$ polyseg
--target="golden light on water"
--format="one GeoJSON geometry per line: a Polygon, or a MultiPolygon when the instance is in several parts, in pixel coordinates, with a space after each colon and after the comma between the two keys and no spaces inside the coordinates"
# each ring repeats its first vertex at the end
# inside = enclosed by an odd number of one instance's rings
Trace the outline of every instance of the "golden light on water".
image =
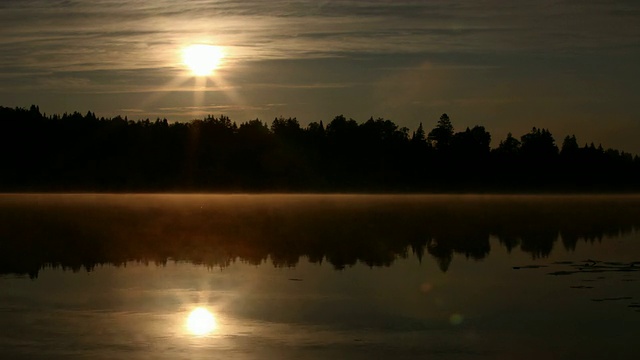
{"type": "Polygon", "coordinates": [[[221,62],[224,57],[224,52],[221,47],[201,44],[187,46],[183,51],[183,62],[191,71],[196,76],[206,76],[210,75],[219,67],[221,62]]]}
{"type": "Polygon", "coordinates": [[[187,319],[186,326],[189,332],[194,335],[201,336],[209,334],[217,329],[217,324],[216,320],[214,316],[211,312],[201,306],[191,311],[187,319]]]}

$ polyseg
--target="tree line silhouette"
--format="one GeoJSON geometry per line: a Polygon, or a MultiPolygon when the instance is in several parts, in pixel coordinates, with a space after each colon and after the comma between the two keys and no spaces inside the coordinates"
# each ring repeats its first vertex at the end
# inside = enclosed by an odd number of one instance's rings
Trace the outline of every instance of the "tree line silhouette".
{"type": "Polygon", "coordinates": [[[510,134],[495,147],[491,148],[492,135],[481,125],[456,132],[448,115],[443,114],[428,134],[421,124],[413,133],[389,120],[379,118],[360,123],[340,115],[327,124],[314,121],[304,128],[296,118],[276,118],[270,125],[257,119],[237,124],[225,116],[209,116],[201,120],[171,123],[164,119],[132,121],[125,117],[99,118],[92,112],[44,116],[34,104],[29,109],[0,107],[0,152],[2,159],[0,191],[289,191],[400,192],[423,191],[629,191],[640,188],[640,158],[629,153],[590,144],[580,146],[575,136],[566,136],[559,149],[550,130],[535,128],[518,138],[510,134]]]}
{"type": "Polygon", "coordinates": [[[370,266],[390,266],[398,259],[413,256],[422,262],[435,261],[444,273],[449,269],[455,257],[476,260],[484,259],[492,250],[491,236],[497,238],[498,244],[509,252],[521,251],[535,258],[547,258],[558,245],[572,252],[579,244],[606,241],[637,230],[640,226],[640,197],[627,195],[613,196],[523,196],[501,195],[482,196],[456,195],[391,196],[317,195],[255,195],[251,196],[195,195],[6,195],[0,199],[0,274],[28,274],[35,278],[44,267],[59,267],[76,271],[83,269],[90,270],[101,264],[125,265],[129,261],[165,264],[174,260],[225,268],[237,260],[258,265],[268,261],[278,267],[296,266],[302,257],[313,263],[328,263],[338,270],[360,263],[370,266]]]}

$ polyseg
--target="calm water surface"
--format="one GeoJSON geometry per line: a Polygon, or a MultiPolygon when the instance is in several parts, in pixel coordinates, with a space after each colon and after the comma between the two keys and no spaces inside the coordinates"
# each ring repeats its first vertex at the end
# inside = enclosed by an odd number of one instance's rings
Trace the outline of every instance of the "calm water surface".
{"type": "Polygon", "coordinates": [[[314,359],[429,358],[568,359],[635,358],[640,351],[640,196],[362,196],[334,195],[0,195],[0,359],[216,359],[314,359]],[[214,329],[201,335],[187,323],[191,312],[201,306],[215,316],[214,329]]]}

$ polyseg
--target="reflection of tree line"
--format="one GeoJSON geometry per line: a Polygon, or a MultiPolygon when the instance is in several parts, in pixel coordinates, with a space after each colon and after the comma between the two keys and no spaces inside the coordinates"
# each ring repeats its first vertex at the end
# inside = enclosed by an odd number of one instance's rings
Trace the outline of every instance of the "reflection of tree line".
{"type": "Polygon", "coordinates": [[[238,260],[258,265],[270,259],[275,266],[295,266],[302,256],[313,262],[327,262],[339,269],[361,262],[373,266],[386,266],[413,253],[421,262],[427,254],[436,259],[443,272],[448,269],[456,253],[472,259],[482,259],[490,253],[490,236],[494,236],[510,251],[519,248],[535,257],[548,256],[560,238],[565,249],[574,250],[580,241],[592,242],[630,232],[640,224],[640,198],[586,197],[467,197],[445,196],[423,197],[276,196],[220,197],[141,196],[135,197],[105,195],[97,198],[56,196],[50,197],[18,196],[0,199],[0,273],[27,273],[34,277],[42,267],[57,266],[77,270],[103,264],[123,265],[128,261],[164,263],[171,260],[185,261],[212,266],[226,266],[238,260]]]}
{"type": "Polygon", "coordinates": [[[28,109],[0,108],[0,155],[2,169],[0,191],[43,190],[160,191],[174,190],[313,191],[383,191],[562,190],[581,191],[638,189],[640,182],[640,158],[630,154],[589,144],[580,147],[575,136],[566,136],[559,148],[549,130],[535,128],[518,139],[510,134],[491,150],[491,134],[480,125],[456,133],[448,116],[443,114],[428,134],[421,125],[412,133],[389,120],[372,118],[362,124],[339,115],[326,125],[315,121],[303,128],[295,118],[276,118],[270,126],[257,119],[238,125],[227,117],[211,117],[186,123],[169,123],[165,120],[131,122],[126,118],[97,118],[94,113],[44,116],[35,105],[28,109]]]}

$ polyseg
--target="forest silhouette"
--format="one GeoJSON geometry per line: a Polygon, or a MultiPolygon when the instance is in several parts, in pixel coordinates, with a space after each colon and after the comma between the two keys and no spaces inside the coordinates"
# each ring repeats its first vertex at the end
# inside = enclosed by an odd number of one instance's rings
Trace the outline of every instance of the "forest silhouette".
{"type": "Polygon", "coordinates": [[[92,112],[44,116],[34,104],[29,109],[0,107],[0,153],[2,157],[0,191],[9,192],[49,191],[128,192],[230,191],[251,192],[462,192],[614,192],[635,191],[640,188],[640,157],[628,153],[589,144],[581,146],[575,136],[566,136],[559,148],[550,130],[537,128],[517,138],[510,134],[492,149],[492,135],[481,125],[456,132],[448,116],[444,113],[428,133],[422,124],[413,132],[389,120],[372,118],[361,124],[340,114],[327,124],[315,121],[303,128],[296,118],[276,118],[270,125],[258,119],[237,124],[225,116],[209,116],[201,120],[171,123],[165,119],[131,121],[125,117],[99,118],[92,112]]]}

